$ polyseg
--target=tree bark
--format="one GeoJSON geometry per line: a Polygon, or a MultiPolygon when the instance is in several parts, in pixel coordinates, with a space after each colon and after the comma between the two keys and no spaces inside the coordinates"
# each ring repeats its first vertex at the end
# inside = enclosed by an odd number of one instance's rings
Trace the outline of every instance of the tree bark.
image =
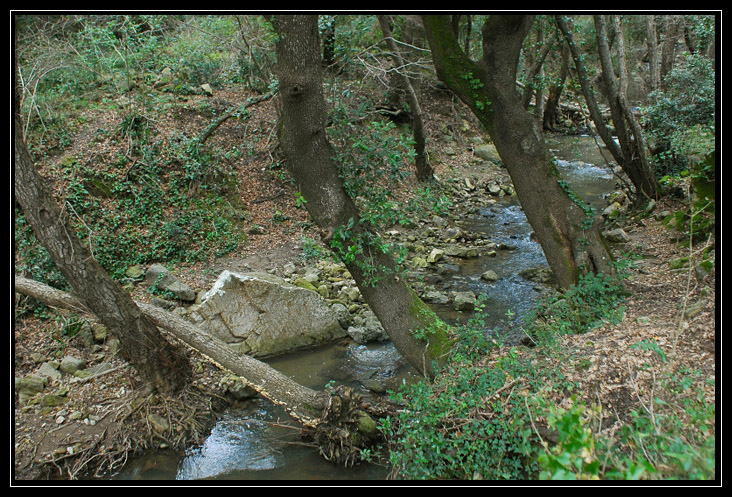
{"type": "MultiPolygon", "coordinates": [[[[418,181],[432,181],[434,172],[429,160],[426,150],[426,138],[424,130],[423,115],[417,94],[408,76],[397,70],[397,75],[401,78],[402,84],[406,90],[408,101],[411,109],[412,119],[412,129],[415,142],[415,159],[416,177],[418,181]]],[[[387,17],[383,15],[377,15],[385,40],[394,60],[395,65],[399,68],[405,66],[404,62],[400,54],[397,46],[392,36],[392,32],[387,17]]]]}
{"type": "MultiPolygon", "coordinates": [[[[203,354],[223,368],[243,378],[247,384],[273,403],[284,406],[293,417],[306,426],[315,426],[326,406],[328,395],[323,392],[314,391],[297,383],[268,365],[249,356],[234,352],[226,343],[212,335],[203,333],[194,325],[182,318],[150,304],[137,303],[138,312],[152,323],[169,332],[177,338],[203,354]]],[[[88,314],[94,314],[87,306],[74,296],[35,281],[16,276],[15,281],[15,291],[30,296],[51,306],[88,314]]]]}
{"type": "Polygon", "coordinates": [[[549,90],[547,102],[546,101],[543,117],[543,128],[546,130],[552,130],[557,126],[559,113],[559,104],[566,80],[569,74],[569,50],[566,44],[562,44],[562,63],[557,83],[551,86],[549,90]]]}
{"type": "Polygon", "coordinates": [[[69,214],[67,209],[60,208],[36,171],[22,136],[19,117],[16,111],[14,138],[15,143],[14,180],[15,199],[19,202],[37,237],[73,290],[88,307],[120,342],[120,354],[137,369],[143,380],[162,392],[171,392],[186,384],[191,374],[187,357],[163,338],[156,327],[141,314],[128,295],[117,283],[112,280],[74,233],[68,222],[69,214]]]}
{"type": "Polygon", "coordinates": [[[656,179],[647,157],[645,140],[641,128],[634,116],[627,95],[628,79],[625,58],[624,36],[619,17],[615,17],[618,54],[618,78],[616,78],[607,41],[607,31],[604,16],[598,15],[594,17],[598,49],[602,68],[602,74],[606,89],[612,117],[620,144],[623,160],[620,165],[635,187],[636,193],[635,201],[640,202],[646,199],[656,199],[658,192],[656,179]]]}
{"type": "Polygon", "coordinates": [[[278,36],[276,44],[281,105],[278,127],[279,143],[286,157],[288,166],[301,194],[306,199],[305,206],[316,224],[324,231],[324,240],[333,247],[341,243],[337,252],[354,278],[366,302],[378,318],[397,349],[417,370],[426,375],[434,375],[436,363],[442,360],[449,349],[446,327],[436,323],[434,314],[403,281],[390,254],[383,250],[376,236],[360,218],[358,209],[346,192],[336,164],[333,158],[335,154],[325,132],[326,116],[322,84],[322,73],[316,15],[278,16],[273,17],[273,25],[278,36]],[[429,329],[433,332],[428,340],[416,338],[414,332],[429,329]]]}
{"type": "Polygon", "coordinates": [[[515,86],[515,78],[521,45],[534,19],[527,16],[491,16],[483,26],[483,59],[478,63],[471,61],[459,48],[446,16],[426,15],[423,19],[438,76],[473,112],[483,125],[493,141],[511,177],[520,201],[529,222],[534,230],[560,286],[565,289],[578,281],[579,275],[585,272],[611,272],[611,257],[590,209],[573,194],[561,179],[545,144],[538,123],[523,107],[515,86]]]}
{"type": "MultiPolygon", "coordinates": [[[[618,135],[620,147],[615,141],[600,112],[583,60],[583,56],[563,16],[555,16],[557,24],[564,36],[572,55],[585,99],[593,122],[599,135],[617,163],[629,177],[636,191],[636,201],[645,197],[654,198],[657,194],[656,180],[650,167],[640,161],[642,151],[631,141],[627,129],[628,125],[620,104],[617,99],[619,94],[609,58],[609,51],[604,51],[607,47],[607,35],[598,33],[597,37],[600,48],[600,56],[603,66],[603,78],[610,103],[612,116],[618,135]]],[[[634,142],[642,145],[642,135],[637,127],[640,139],[634,142]]],[[[626,105],[627,111],[631,109],[626,105]]]]}
{"type": "Polygon", "coordinates": [[[649,75],[648,73],[649,83],[649,93],[660,89],[660,62],[658,48],[656,24],[655,23],[655,15],[645,15],[645,22],[648,53],[649,75]]]}

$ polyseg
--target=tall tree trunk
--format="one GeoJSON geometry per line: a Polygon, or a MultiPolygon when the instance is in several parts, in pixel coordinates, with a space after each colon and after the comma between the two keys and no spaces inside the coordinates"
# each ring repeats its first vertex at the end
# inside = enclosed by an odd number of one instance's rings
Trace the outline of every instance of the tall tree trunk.
{"type": "Polygon", "coordinates": [[[673,67],[676,54],[676,45],[681,32],[681,28],[683,17],[679,15],[669,15],[665,17],[663,40],[661,46],[661,61],[660,74],[661,88],[665,91],[665,76],[670,72],[673,67]]]}
{"type": "Polygon", "coordinates": [[[542,93],[541,86],[535,89],[537,76],[541,73],[544,66],[544,62],[553,45],[553,41],[546,42],[543,29],[539,33],[537,43],[541,48],[529,68],[525,86],[522,95],[522,105],[524,109],[528,110],[534,93],[536,93],[536,107],[539,108],[543,106],[541,94],[542,93]]]}
{"type": "Polygon", "coordinates": [[[482,27],[483,45],[483,59],[478,63],[472,61],[459,48],[446,16],[426,15],[423,19],[438,76],[473,112],[483,125],[493,141],[511,177],[520,201],[529,222],[534,230],[560,286],[566,288],[577,282],[582,272],[611,272],[611,258],[593,215],[593,211],[572,192],[560,177],[536,121],[522,106],[514,83],[521,46],[534,18],[527,16],[491,16],[482,27]]]}
{"type": "MultiPolygon", "coordinates": [[[[402,84],[406,91],[409,104],[411,109],[412,121],[412,129],[415,142],[415,159],[416,177],[418,181],[432,181],[434,172],[429,160],[426,150],[426,139],[423,120],[423,115],[417,94],[408,76],[397,69],[398,76],[401,80],[402,84]]],[[[385,40],[394,60],[394,62],[397,68],[405,67],[405,65],[398,48],[392,36],[392,32],[387,17],[383,15],[377,16],[383,32],[385,40]]]]}
{"type": "Polygon", "coordinates": [[[335,247],[355,280],[365,300],[378,318],[397,349],[418,371],[431,376],[435,371],[433,362],[439,362],[449,348],[446,328],[442,326],[435,327],[434,315],[401,278],[392,257],[383,250],[380,242],[367,225],[361,221],[357,207],[346,192],[336,164],[333,159],[334,151],[325,134],[326,110],[322,87],[322,74],[316,16],[312,15],[273,16],[273,25],[278,36],[276,44],[281,105],[278,127],[278,137],[292,175],[305,201],[305,206],[316,224],[325,232],[325,241],[335,247]],[[414,333],[429,328],[434,331],[427,341],[416,338],[414,333]]]}
{"type": "MultiPolygon", "coordinates": [[[[607,72],[603,68],[603,79],[611,101],[611,112],[616,108],[612,116],[621,146],[616,143],[600,112],[583,60],[583,56],[565,19],[561,16],[555,16],[558,27],[563,34],[571,52],[585,99],[593,122],[599,135],[617,163],[629,177],[636,191],[636,201],[648,197],[652,198],[657,195],[656,180],[650,167],[639,161],[639,152],[628,138],[627,123],[621,108],[617,101],[618,93],[614,75],[611,71],[611,64],[607,72]]],[[[598,34],[598,44],[607,47],[607,36],[598,34]]]]}
{"type": "Polygon", "coordinates": [[[602,68],[602,74],[606,89],[612,117],[614,123],[624,160],[620,165],[633,184],[636,190],[636,196],[635,201],[639,203],[648,199],[656,199],[658,192],[656,179],[647,157],[645,140],[640,126],[632,112],[627,96],[628,78],[625,57],[624,35],[619,18],[615,16],[615,29],[617,44],[618,73],[620,77],[616,78],[607,41],[607,30],[604,16],[598,15],[594,17],[598,49],[602,68]]]}
{"type": "Polygon", "coordinates": [[[649,93],[660,89],[660,62],[658,48],[656,24],[655,23],[655,15],[645,15],[645,22],[648,53],[649,75],[648,73],[649,83],[649,93]]]}
{"type": "Polygon", "coordinates": [[[557,82],[550,87],[548,96],[543,115],[543,128],[546,130],[552,130],[557,126],[559,113],[559,105],[561,97],[569,72],[569,49],[566,44],[562,44],[562,48],[561,52],[562,58],[562,64],[557,82]]]}
{"type": "Polygon", "coordinates": [[[20,204],[38,239],[44,247],[75,293],[119,341],[121,355],[137,369],[142,379],[161,392],[171,392],[182,386],[189,380],[191,373],[187,357],[176,347],[167,342],[156,327],[144,317],[126,292],[110,278],[73,231],[68,222],[69,210],[60,208],[36,171],[23,139],[19,119],[16,111],[14,138],[15,145],[14,180],[15,198],[20,204]]]}

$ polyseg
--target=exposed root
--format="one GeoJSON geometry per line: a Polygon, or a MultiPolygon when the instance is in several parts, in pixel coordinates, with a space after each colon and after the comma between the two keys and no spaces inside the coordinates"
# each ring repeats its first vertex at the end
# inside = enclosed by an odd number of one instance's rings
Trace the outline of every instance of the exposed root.
{"type": "Polygon", "coordinates": [[[379,430],[375,419],[385,416],[392,411],[393,407],[383,404],[377,405],[368,403],[362,395],[345,386],[338,386],[331,395],[325,408],[319,424],[315,428],[306,430],[306,435],[311,438],[317,446],[320,455],[330,462],[346,467],[352,467],[363,460],[363,450],[371,448],[384,440],[383,434],[379,430]]]}

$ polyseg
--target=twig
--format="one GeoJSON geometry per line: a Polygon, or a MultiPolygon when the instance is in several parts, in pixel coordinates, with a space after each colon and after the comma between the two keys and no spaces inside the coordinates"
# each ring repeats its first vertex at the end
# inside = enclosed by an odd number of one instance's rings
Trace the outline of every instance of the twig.
{"type": "Polygon", "coordinates": [[[270,93],[247,99],[243,105],[239,107],[234,107],[226,111],[221,117],[216,120],[203,132],[199,138],[199,144],[203,144],[217,128],[227,120],[237,114],[241,114],[249,107],[268,100],[274,96],[276,92],[274,91],[268,92],[270,93]]]}

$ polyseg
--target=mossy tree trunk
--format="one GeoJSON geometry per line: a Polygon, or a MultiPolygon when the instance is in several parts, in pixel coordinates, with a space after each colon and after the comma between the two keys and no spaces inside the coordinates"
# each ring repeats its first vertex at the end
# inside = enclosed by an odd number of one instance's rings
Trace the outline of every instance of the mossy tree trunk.
{"type": "Polygon", "coordinates": [[[277,35],[276,48],[281,110],[278,125],[278,138],[288,166],[311,217],[324,232],[325,242],[334,247],[354,278],[366,302],[378,318],[397,349],[417,370],[431,376],[435,371],[433,362],[441,360],[449,345],[445,326],[435,326],[435,316],[402,279],[392,256],[386,251],[371,227],[361,220],[358,209],[346,192],[334,159],[335,153],[326,135],[326,105],[322,88],[322,62],[320,54],[317,15],[278,15],[271,18],[277,35]],[[433,330],[428,340],[417,338],[415,332],[427,329],[433,330]]]}
{"type": "Polygon", "coordinates": [[[591,209],[574,194],[560,177],[544,142],[540,124],[523,107],[516,86],[516,74],[521,45],[533,21],[531,16],[491,15],[482,27],[483,57],[480,61],[473,61],[460,49],[448,16],[425,15],[423,21],[438,77],[471,109],[487,131],[508,170],[525,214],[534,231],[560,287],[566,288],[575,283],[583,272],[611,272],[611,258],[591,209]]]}

